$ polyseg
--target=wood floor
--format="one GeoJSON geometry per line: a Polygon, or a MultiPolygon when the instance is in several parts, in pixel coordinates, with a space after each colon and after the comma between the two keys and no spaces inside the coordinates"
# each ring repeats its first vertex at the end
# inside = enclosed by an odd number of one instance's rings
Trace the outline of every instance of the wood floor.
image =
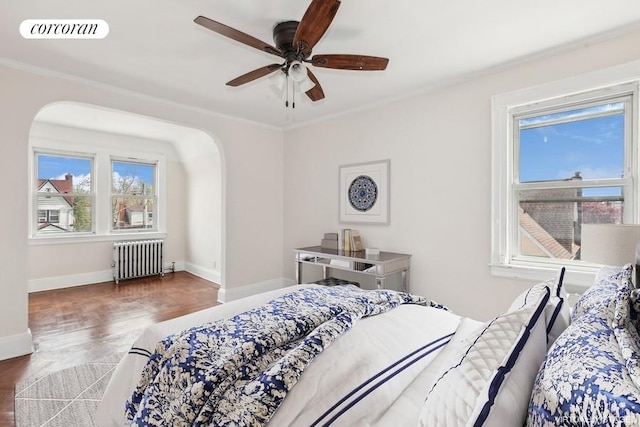
{"type": "Polygon", "coordinates": [[[17,382],[33,376],[42,377],[52,372],[94,360],[106,355],[126,351],[144,327],[158,322],[217,305],[218,286],[214,284],[185,272],[176,272],[160,277],[138,279],[121,282],[117,286],[112,282],[34,293],[29,295],[29,326],[32,333],[35,350],[33,354],[0,362],[0,426],[15,426],[14,415],[14,387],[17,382]]]}

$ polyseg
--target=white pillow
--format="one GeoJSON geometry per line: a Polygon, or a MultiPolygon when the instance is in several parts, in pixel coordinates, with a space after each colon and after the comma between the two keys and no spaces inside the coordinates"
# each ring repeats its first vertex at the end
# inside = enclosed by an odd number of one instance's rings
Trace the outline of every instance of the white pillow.
{"type": "Polygon", "coordinates": [[[545,281],[534,285],[517,297],[511,305],[509,311],[522,307],[529,301],[536,301],[544,291],[545,286],[549,288],[551,292],[550,298],[545,311],[545,317],[547,337],[547,348],[549,348],[561,333],[568,327],[571,322],[571,312],[567,293],[563,286],[563,282],[565,271],[564,266],[559,272],[555,279],[545,281]]]}
{"type": "Polygon", "coordinates": [[[545,316],[547,324],[547,338],[548,348],[554,343],[557,338],[571,323],[571,312],[569,300],[569,295],[563,285],[563,281],[566,268],[562,267],[555,281],[555,283],[551,288],[551,299],[545,312],[545,316]],[[549,317],[549,305],[554,307],[549,317]]]}
{"type": "Polygon", "coordinates": [[[480,426],[520,426],[524,423],[533,383],[546,351],[546,325],[544,311],[550,297],[550,289],[544,286],[544,291],[536,301],[529,298],[524,306],[504,314],[486,323],[474,332],[460,339],[455,336],[434,361],[439,373],[434,376],[435,380],[424,403],[420,415],[419,426],[432,427],[457,425],[480,426]]]}

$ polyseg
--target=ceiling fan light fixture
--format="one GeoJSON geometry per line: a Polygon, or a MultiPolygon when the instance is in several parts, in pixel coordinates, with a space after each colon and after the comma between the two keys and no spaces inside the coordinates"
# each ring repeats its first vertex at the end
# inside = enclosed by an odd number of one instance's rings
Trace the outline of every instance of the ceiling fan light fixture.
{"type": "Polygon", "coordinates": [[[288,75],[291,80],[297,83],[301,83],[308,78],[307,69],[303,63],[299,61],[292,61],[288,69],[288,75]]]}
{"type": "Polygon", "coordinates": [[[280,93],[282,93],[284,89],[287,82],[287,78],[285,73],[281,71],[280,71],[271,75],[269,78],[270,81],[280,93]]]}
{"type": "Polygon", "coordinates": [[[301,91],[302,92],[306,92],[313,88],[315,86],[315,82],[313,82],[307,75],[306,78],[300,82],[299,83],[299,87],[301,91]]]}

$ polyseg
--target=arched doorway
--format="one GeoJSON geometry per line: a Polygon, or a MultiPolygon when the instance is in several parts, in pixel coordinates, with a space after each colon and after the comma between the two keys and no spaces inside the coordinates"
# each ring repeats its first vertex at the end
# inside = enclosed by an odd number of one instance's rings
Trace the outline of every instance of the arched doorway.
{"type": "MultiPolygon", "coordinates": [[[[222,284],[224,264],[223,251],[222,182],[222,161],[219,147],[211,136],[200,130],[149,117],[92,105],[70,102],[58,102],[44,106],[36,115],[31,128],[28,154],[32,160],[36,151],[58,153],[86,153],[92,156],[109,156],[111,151],[119,158],[127,157],[127,152],[133,153],[130,157],[152,155],[165,160],[159,185],[163,185],[163,225],[155,231],[167,239],[165,260],[175,262],[178,269],[184,269],[209,280],[222,284]]],[[[94,227],[94,233],[74,240],[74,236],[59,236],[39,240],[36,232],[37,210],[32,197],[30,209],[32,220],[29,249],[29,291],[51,289],[110,280],[111,242],[120,237],[109,232],[108,228],[94,227]],[[72,260],[83,259],[81,264],[72,260]]],[[[96,186],[95,192],[110,191],[103,178],[96,186]]],[[[34,166],[35,162],[30,160],[32,180],[38,179],[34,166]]],[[[106,214],[98,211],[96,218],[106,214]]],[[[96,206],[96,210],[106,207],[96,206]]]]}

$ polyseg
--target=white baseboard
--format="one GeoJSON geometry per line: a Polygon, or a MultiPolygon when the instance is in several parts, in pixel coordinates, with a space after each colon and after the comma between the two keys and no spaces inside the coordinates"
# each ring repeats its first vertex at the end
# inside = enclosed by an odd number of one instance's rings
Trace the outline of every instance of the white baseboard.
{"type": "Polygon", "coordinates": [[[77,274],[62,276],[37,279],[30,279],[28,282],[28,292],[37,292],[41,291],[59,289],[77,286],[112,281],[113,279],[113,273],[111,269],[103,271],[77,274]]]}
{"type": "Polygon", "coordinates": [[[204,267],[189,263],[185,263],[184,268],[186,271],[197,276],[209,281],[219,284],[221,283],[221,277],[220,272],[216,270],[210,269],[204,267]]]}
{"type": "Polygon", "coordinates": [[[4,337],[0,337],[0,360],[4,360],[33,353],[32,335],[29,328],[25,333],[21,334],[8,336],[4,337]]]}
{"type": "MultiPolygon", "coordinates": [[[[77,286],[113,281],[113,271],[110,269],[104,271],[75,274],[71,275],[36,279],[30,279],[28,282],[28,292],[35,292],[59,289],[77,286]]],[[[252,284],[237,288],[227,289],[220,287],[218,294],[218,302],[223,303],[264,292],[294,285],[295,281],[284,278],[280,278],[252,284]]],[[[175,262],[175,271],[187,271],[192,274],[215,283],[221,284],[221,276],[219,271],[210,269],[190,263],[180,262],[175,262]]],[[[170,269],[172,264],[165,265],[166,270],[170,269]]]]}
{"type": "MultiPolygon", "coordinates": [[[[113,281],[113,269],[101,271],[75,274],[69,275],[28,280],[28,293],[35,292],[58,289],[113,281]]],[[[207,269],[193,264],[182,262],[175,262],[175,264],[165,264],[165,273],[175,266],[175,271],[187,271],[193,274],[216,283],[220,283],[220,272],[207,269]]]]}
{"type": "Polygon", "coordinates": [[[221,287],[218,292],[218,302],[223,303],[232,301],[260,293],[278,289],[294,285],[296,281],[289,279],[281,278],[279,279],[274,279],[243,286],[238,288],[226,289],[221,287]]]}

